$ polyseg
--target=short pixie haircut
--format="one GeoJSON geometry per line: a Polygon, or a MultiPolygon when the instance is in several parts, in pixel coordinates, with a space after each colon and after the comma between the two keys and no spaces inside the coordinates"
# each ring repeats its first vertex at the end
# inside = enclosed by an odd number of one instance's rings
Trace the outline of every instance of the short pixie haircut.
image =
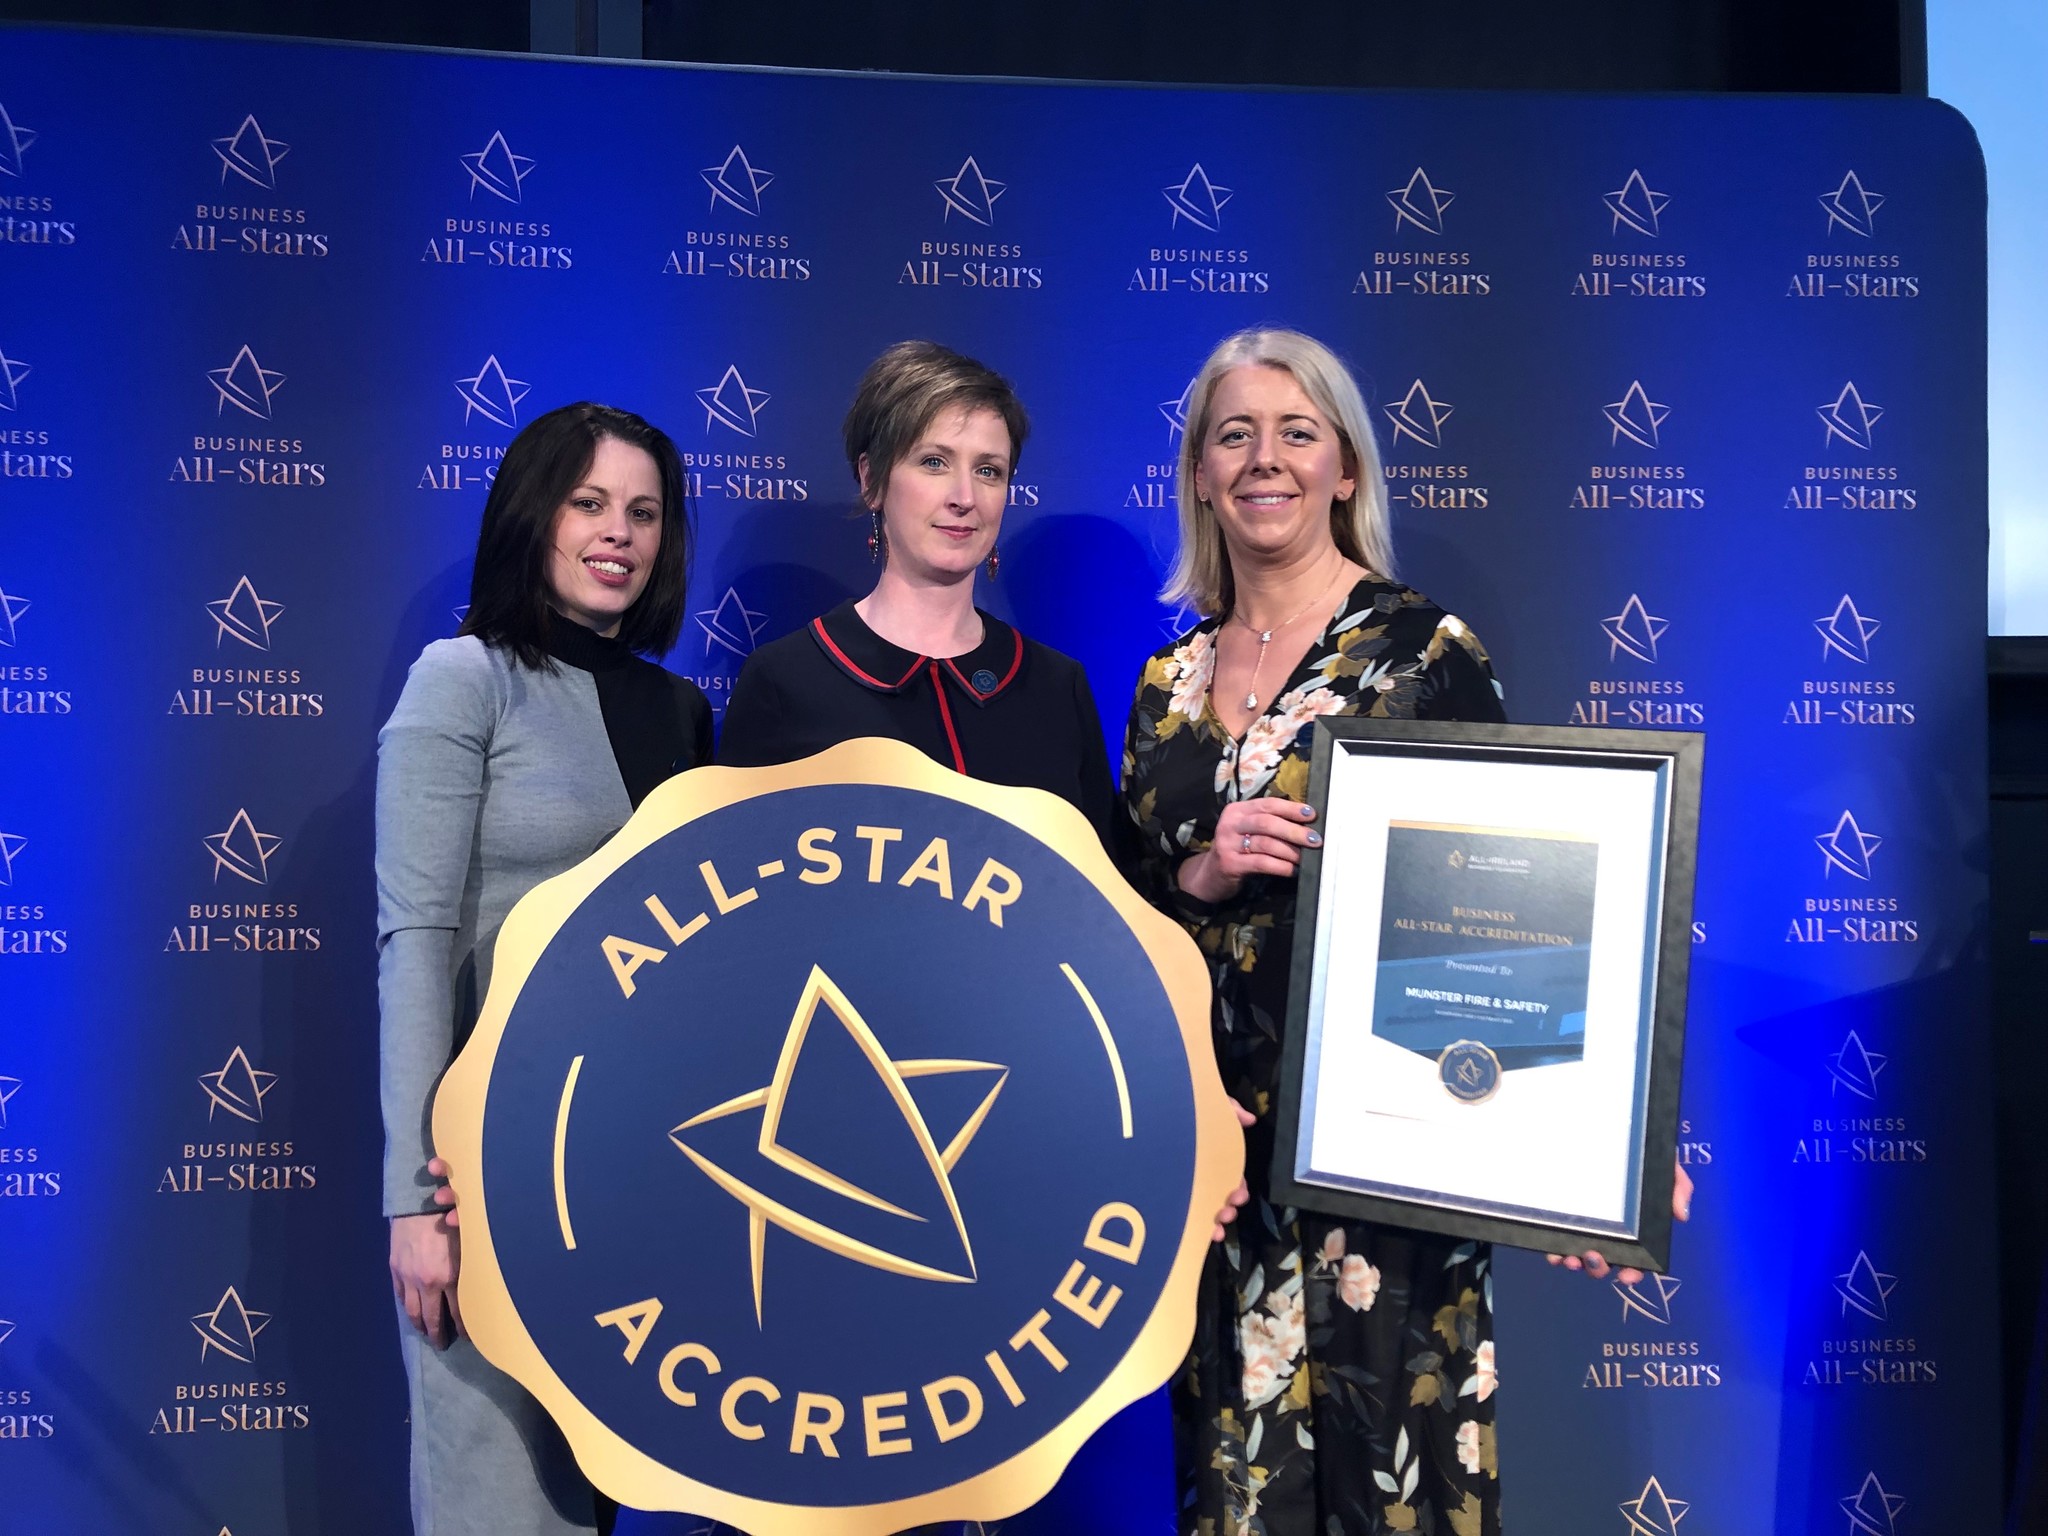
{"type": "Polygon", "coordinates": [[[871,363],[859,381],[842,429],[847,460],[865,505],[878,510],[890,471],[906,457],[940,414],[952,410],[992,410],[1003,420],[1010,439],[1010,471],[1014,476],[1030,426],[1025,412],[1010,382],[983,364],[932,341],[909,340],[890,346],[871,363]],[[862,483],[860,462],[866,456],[870,483],[862,483]]]}
{"type": "Polygon", "coordinates": [[[486,499],[473,568],[469,609],[458,632],[510,652],[527,667],[553,671],[545,642],[552,625],[571,622],[554,614],[547,571],[557,517],[571,493],[588,475],[600,440],[612,438],[647,451],[656,465],[662,493],[661,538],[645,588],[622,618],[618,638],[635,653],[660,656],[674,646],[682,624],[693,539],[681,462],[671,438],[636,414],[594,403],[581,402],[552,410],[530,422],[508,445],[486,499]]]}
{"type": "Polygon", "coordinates": [[[1385,483],[1377,445],[1361,393],[1344,363],[1322,343],[1304,334],[1282,329],[1248,329],[1228,337],[1213,351],[1191,386],[1177,469],[1179,548],[1159,600],[1172,607],[1190,606],[1206,617],[1228,616],[1234,609],[1234,580],[1215,512],[1196,495],[1195,473],[1210,426],[1210,410],[1217,385],[1226,373],[1246,365],[1276,367],[1289,373],[1338,433],[1346,471],[1356,482],[1352,497],[1333,501],[1330,516],[1334,544],[1344,556],[1390,582],[1395,574],[1385,483]]]}

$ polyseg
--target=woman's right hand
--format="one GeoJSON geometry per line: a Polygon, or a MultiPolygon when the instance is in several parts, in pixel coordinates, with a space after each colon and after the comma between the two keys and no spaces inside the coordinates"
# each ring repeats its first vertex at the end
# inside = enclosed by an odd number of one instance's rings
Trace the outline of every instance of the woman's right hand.
{"type": "Polygon", "coordinates": [[[1291,878],[1298,873],[1302,849],[1321,846],[1321,834],[1312,827],[1316,814],[1312,806],[1273,796],[1229,803],[1220,815],[1211,848],[1180,863],[1176,875],[1180,889],[1201,902],[1214,903],[1233,898],[1247,877],[1256,874],[1291,878]]]}
{"type": "MultiPolygon", "coordinates": [[[[395,1292],[412,1324],[438,1349],[446,1349],[456,1338],[466,1336],[457,1301],[457,1283],[460,1261],[460,1237],[455,1228],[456,1216],[452,1210],[391,1218],[389,1267],[395,1292]]],[[[452,1194],[446,1202],[439,1199],[446,1189],[437,1193],[437,1203],[452,1204],[452,1194]]]]}

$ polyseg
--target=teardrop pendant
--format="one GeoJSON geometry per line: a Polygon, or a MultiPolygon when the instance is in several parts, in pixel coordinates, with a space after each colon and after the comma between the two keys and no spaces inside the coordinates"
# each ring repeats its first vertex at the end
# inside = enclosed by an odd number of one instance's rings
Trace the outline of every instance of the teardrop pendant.
{"type": "Polygon", "coordinates": [[[1257,709],[1259,701],[1255,694],[1248,693],[1244,702],[1245,709],[1257,709]]]}

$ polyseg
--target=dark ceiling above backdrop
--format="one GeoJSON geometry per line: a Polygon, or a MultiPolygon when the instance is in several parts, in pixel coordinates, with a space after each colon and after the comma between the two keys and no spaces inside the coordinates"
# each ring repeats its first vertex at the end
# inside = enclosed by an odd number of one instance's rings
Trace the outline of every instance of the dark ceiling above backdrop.
{"type": "MultiPolygon", "coordinates": [[[[658,0],[644,6],[646,56],[719,62],[1207,83],[1385,87],[1855,91],[1900,91],[1902,12],[1908,12],[1915,41],[1923,30],[1924,5],[1885,0],[1463,0],[1427,5],[1334,0],[1262,6],[1235,0],[1074,0],[970,10],[948,0],[908,0],[867,9],[806,0],[764,7],[658,0]]],[[[1906,89],[1924,90],[1924,67],[1904,75],[1906,89]]]]}
{"type": "Polygon", "coordinates": [[[0,20],[131,26],[408,44],[514,52],[528,50],[530,0],[325,0],[0,0],[0,20]]]}
{"type": "Polygon", "coordinates": [[[1299,0],[1286,6],[1245,5],[1244,0],[1035,0],[1027,5],[970,7],[953,0],[902,0],[860,7],[837,1],[646,0],[635,19],[626,0],[0,0],[0,19],[214,30],[525,52],[535,38],[554,52],[634,52],[653,59],[779,66],[1231,84],[1569,89],[1924,92],[1924,0],[1441,0],[1429,5],[1363,0],[1299,0]],[[637,19],[639,48],[598,47],[600,31],[630,38],[637,19]]]}

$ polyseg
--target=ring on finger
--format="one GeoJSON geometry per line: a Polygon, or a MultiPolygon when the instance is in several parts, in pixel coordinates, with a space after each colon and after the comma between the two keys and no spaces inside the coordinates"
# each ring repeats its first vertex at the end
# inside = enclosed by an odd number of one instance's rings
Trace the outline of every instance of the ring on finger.
{"type": "Polygon", "coordinates": [[[1241,836],[1240,850],[1242,854],[1249,855],[1252,851],[1252,837],[1250,833],[1246,833],[1241,836]]]}

